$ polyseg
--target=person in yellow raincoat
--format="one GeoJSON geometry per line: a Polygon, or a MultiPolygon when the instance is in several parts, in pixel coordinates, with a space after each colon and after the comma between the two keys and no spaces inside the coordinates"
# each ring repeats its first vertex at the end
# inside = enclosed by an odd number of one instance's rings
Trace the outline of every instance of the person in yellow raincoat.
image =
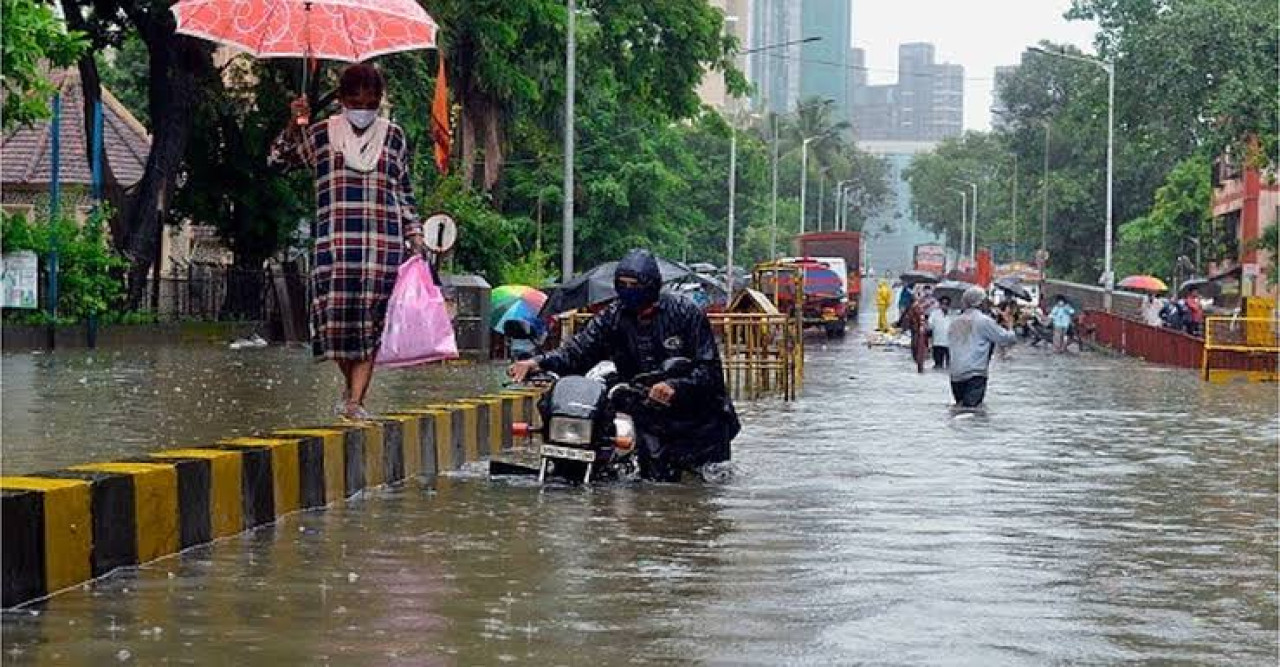
{"type": "Polygon", "coordinates": [[[887,280],[881,279],[878,286],[877,293],[876,302],[878,310],[878,318],[877,331],[883,332],[887,332],[889,329],[887,318],[887,313],[892,301],[892,290],[887,280]]]}

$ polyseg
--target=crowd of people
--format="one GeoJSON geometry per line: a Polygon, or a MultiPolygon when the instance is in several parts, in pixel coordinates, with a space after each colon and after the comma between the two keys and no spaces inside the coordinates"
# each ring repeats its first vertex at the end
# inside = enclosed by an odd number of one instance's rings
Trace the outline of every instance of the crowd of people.
{"type": "Polygon", "coordinates": [[[1205,312],[1198,289],[1192,288],[1182,297],[1175,300],[1148,294],[1144,299],[1142,307],[1143,322],[1150,326],[1167,328],[1181,331],[1194,336],[1203,336],[1205,317],[1205,312]]]}

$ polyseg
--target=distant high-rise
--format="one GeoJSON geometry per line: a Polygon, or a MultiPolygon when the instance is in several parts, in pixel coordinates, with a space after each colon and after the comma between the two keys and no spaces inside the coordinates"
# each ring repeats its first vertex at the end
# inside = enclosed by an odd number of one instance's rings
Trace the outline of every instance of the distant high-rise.
{"type": "Polygon", "coordinates": [[[801,47],[797,45],[783,47],[778,45],[799,41],[802,37],[800,2],[795,0],[753,0],[749,30],[751,48],[758,50],[748,56],[747,72],[749,80],[755,87],[754,100],[756,108],[767,108],[776,113],[784,113],[795,107],[800,93],[801,47]]]}
{"type": "Polygon", "coordinates": [[[999,66],[995,67],[993,98],[994,102],[991,110],[992,116],[992,127],[999,128],[1005,124],[1008,108],[1006,101],[1002,95],[1002,91],[1012,77],[1018,70],[1018,66],[999,66]]]}
{"type": "MultiPolygon", "coordinates": [[[[935,46],[926,42],[899,45],[898,83],[887,85],[865,85],[866,78],[853,79],[853,123],[859,140],[934,141],[961,134],[963,127],[963,95],[964,71],[962,66],[936,62],[935,46]]],[[[860,49],[854,49],[855,57],[865,62],[865,58],[860,49]]]]}
{"type": "MultiPolygon", "coordinates": [[[[711,6],[724,12],[724,33],[737,38],[739,51],[745,51],[751,48],[752,41],[751,28],[754,0],[708,0],[711,6]]],[[[703,103],[718,109],[723,109],[727,106],[729,99],[723,72],[707,70],[699,89],[699,96],[703,103]]],[[[735,65],[740,69],[746,71],[749,55],[735,58],[735,65]]]]}
{"type": "Polygon", "coordinates": [[[850,107],[850,92],[848,84],[850,34],[851,0],[753,0],[749,32],[751,48],[760,50],[749,55],[748,78],[756,88],[755,104],[778,113],[794,110],[801,99],[816,97],[833,101],[835,118],[847,119],[850,107]],[[796,42],[814,37],[821,38],[801,45],[796,42]]]}
{"type": "Polygon", "coordinates": [[[804,0],[796,3],[801,5],[801,38],[821,37],[818,41],[803,44],[801,50],[800,88],[799,95],[801,100],[812,98],[828,99],[833,101],[833,117],[840,120],[847,119],[850,111],[848,82],[850,49],[851,9],[850,0],[804,0]]]}

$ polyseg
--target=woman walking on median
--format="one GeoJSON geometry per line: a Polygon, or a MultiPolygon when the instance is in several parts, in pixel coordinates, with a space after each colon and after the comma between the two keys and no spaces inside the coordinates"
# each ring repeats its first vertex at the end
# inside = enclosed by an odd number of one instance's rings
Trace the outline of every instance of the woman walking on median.
{"type": "Polygon", "coordinates": [[[310,114],[305,97],[292,102],[292,121],[272,146],[270,162],[291,167],[307,167],[315,170],[316,214],[313,230],[314,244],[311,279],[312,294],[310,319],[312,352],[318,360],[334,360],[344,377],[345,389],[334,411],[347,419],[364,419],[370,416],[364,406],[371,380],[390,295],[406,251],[422,252],[423,240],[409,174],[409,153],[403,129],[378,114],[386,85],[382,75],[373,65],[362,63],[349,66],[340,76],[338,97],[343,113],[309,125],[310,114]]]}

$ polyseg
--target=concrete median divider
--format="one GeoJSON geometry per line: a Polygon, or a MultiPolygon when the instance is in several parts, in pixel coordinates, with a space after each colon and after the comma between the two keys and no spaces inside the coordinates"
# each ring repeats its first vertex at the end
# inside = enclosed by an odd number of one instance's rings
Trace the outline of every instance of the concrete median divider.
{"type": "Polygon", "coordinates": [[[270,523],[293,512],[323,508],[370,489],[452,471],[512,447],[511,424],[533,420],[537,390],[505,390],[500,393],[393,411],[374,420],[275,430],[267,434],[224,439],[207,446],[163,450],[128,460],[87,464],[27,475],[0,477],[0,499],[3,515],[0,567],[3,575],[3,607],[8,609],[107,574],[116,568],[135,566],[270,523]]]}

